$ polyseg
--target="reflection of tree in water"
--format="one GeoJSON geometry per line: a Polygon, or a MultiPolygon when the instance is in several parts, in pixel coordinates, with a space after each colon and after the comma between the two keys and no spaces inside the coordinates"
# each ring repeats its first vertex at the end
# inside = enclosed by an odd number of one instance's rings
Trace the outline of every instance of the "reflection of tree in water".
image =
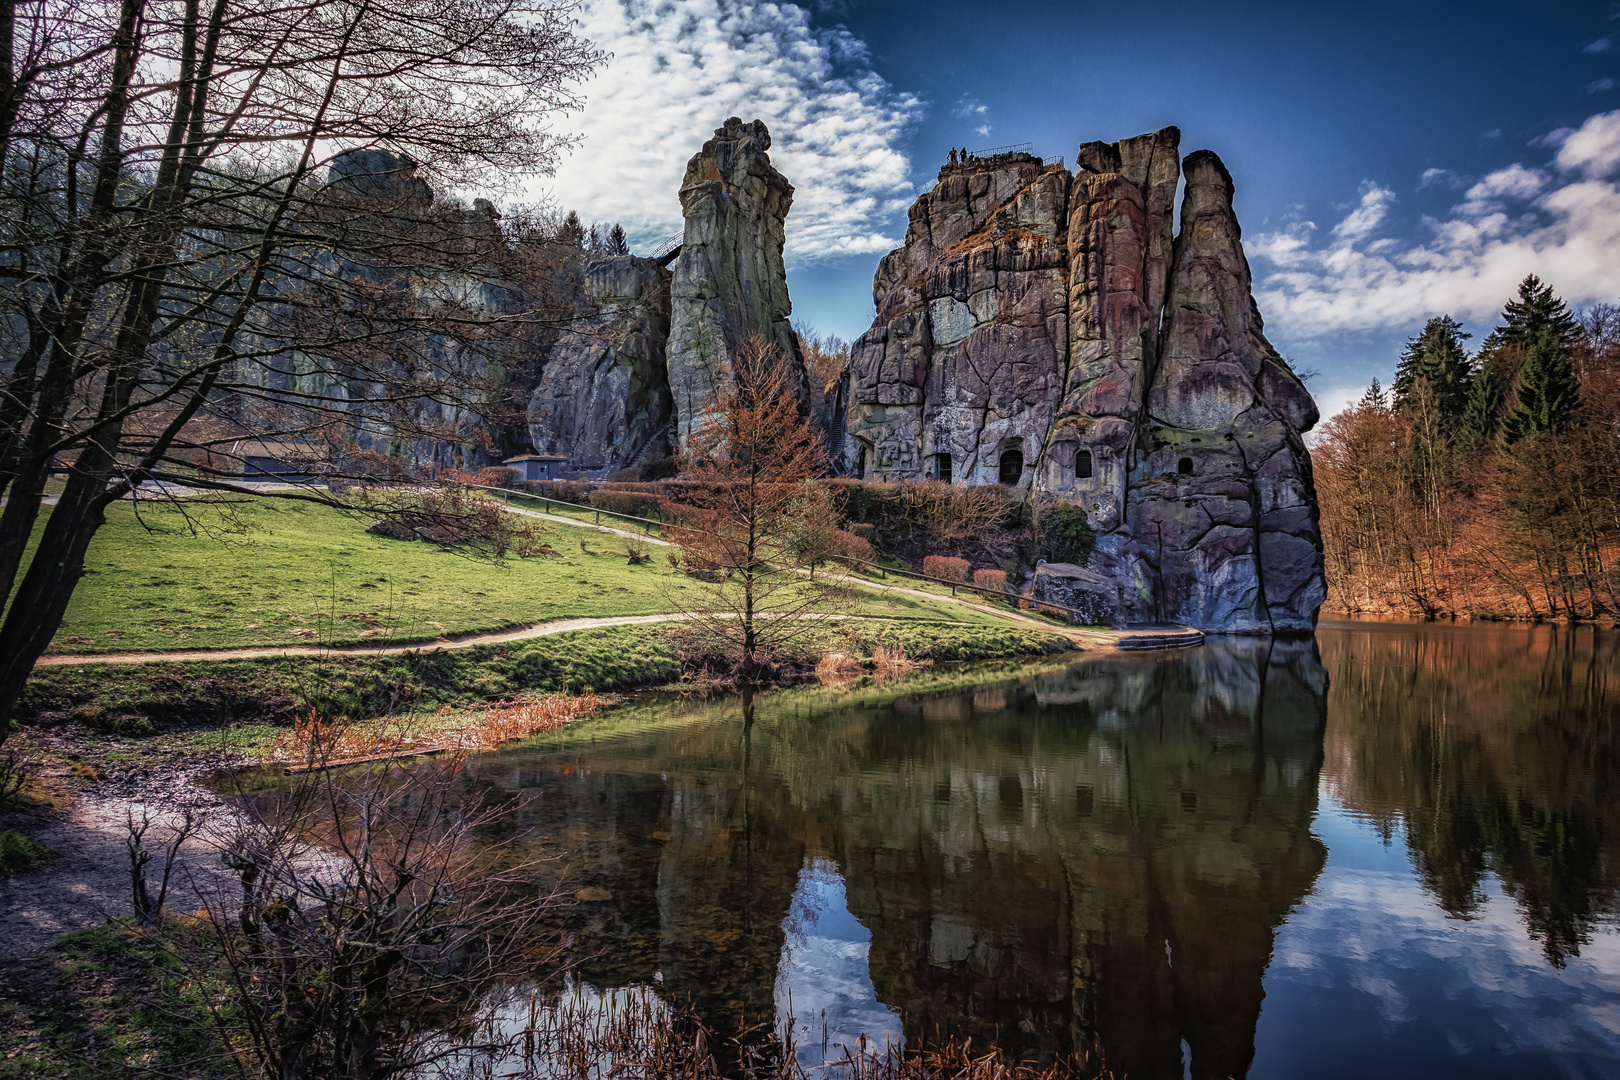
{"type": "Polygon", "coordinates": [[[1620,908],[1620,846],[1606,823],[1616,819],[1620,756],[1620,638],[1585,628],[1379,627],[1322,634],[1324,658],[1331,675],[1326,774],[1345,803],[1386,823],[1404,822],[1414,866],[1446,911],[1458,918],[1470,918],[1485,901],[1485,874],[1494,873],[1523,910],[1527,929],[1556,967],[1577,954],[1598,920],[1620,908]]]}
{"type": "Polygon", "coordinates": [[[1093,1049],[1116,1075],[1182,1077],[1181,1041],[1191,1046],[1193,1076],[1240,1076],[1248,1069],[1275,929],[1312,885],[1325,856],[1310,829],[1322,756],[1325,678],[1311,643],[1230,642],[1166,656],[1115,656],[962,690],[845,698],[799,692],[715,705],[709,716],[651,724],[615,740],[501,754],[484,767],[484,780],[538,792],[520,828],[565,855],[570,890],[589,886],[611,896],[571,911],[581,977],[602,987],[662,979],[665,995],[691,999],[722,1034],[768,1010],[795,886],[807,859],[838,867],[850,913],[872,932],[868,964],[878,1000],[905,1013],[908,1038],[967,1035],[1034,1056],[1093,1049]]]}

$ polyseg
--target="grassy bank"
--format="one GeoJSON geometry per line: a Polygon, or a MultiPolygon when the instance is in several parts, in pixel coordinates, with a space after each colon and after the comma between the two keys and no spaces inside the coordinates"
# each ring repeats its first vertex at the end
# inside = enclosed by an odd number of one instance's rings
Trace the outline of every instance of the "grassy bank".
{"type": "MultiPolygon", "coordinates": [[[[37,669],[21,703],[24,722],[79,722],[96,731],[137,736],[170,727],[218,726],[248,720],[282,725],[313,710],[325,717],[364,717],[479,703],[520,694],[578,691],[588,687],[602,692],[669,683],[679,679],[682,667],[667,639],[667,628],[652,624],[579,631],[501,644],[376,656],[338,655],[219,661],[182,660],[136,665],[78,665],[37,669]]],[[[876,620],[829,625],[804,643],[790,661],[812,666],[822,651],[837,648],[867,657],[879,647],[904,649],[911,657],[943,661],[987,659],[1068,651],[1073,644],[1059,635],[1008,625],[970,626],[950,623],[876,620]]]]}
{"type": "MultiPolygon", "coordinates": [[[[223,997],[229,991],[222,972],[190,970],[170,949],[135,931],[128,917],[65,936],[41,957],[9,965],[0,995],[0,1080],[58,1077],[88,1080],[119,1075],[208,1077],[233,1074],[232,1060],[205,1002],[223,997]]],[[[206,947],[205,935],[184,920],[170,920],[170,937],[206,947]]]]}
{"type": "MultiPolygon", "coordinates": [[[[650,562],[628,566],[624,539],[587,528],[540,522],[561,558],[512,559],[501,565],[464,558],[428,543],[391,541],[365,532],[371,518],[314,505],[267,498],[249,501],[186,500],[184,512],[170,504],[115,504],[88,551],[86,576],[76,588],[52,651],[69,654],[265,647],[298,644],[421,643],[452,635],[497,631],[556,619],[654,614],[677,610],[690,581],[672,570],[657,547],[650,562]]],[[[857,615],[995,623],[994,616],[873,587],[861,590],[857,615]]]]}

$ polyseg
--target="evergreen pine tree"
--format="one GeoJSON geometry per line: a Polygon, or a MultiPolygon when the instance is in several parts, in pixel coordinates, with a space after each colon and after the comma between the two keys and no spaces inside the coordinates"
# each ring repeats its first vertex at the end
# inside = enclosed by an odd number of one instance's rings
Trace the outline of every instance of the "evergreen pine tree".
{"type": "Polygon", "coordinates": [[[1508,345],[1517,345],[1528,348],[1536,342],[1543,330],[1552,329],[1566,350],[1573,345],[1579,328],[1576,317],[1568,311],[1564,302],[1555,295],[1551,286],[1543,283],[1536,275],[1530,274],[1520,283],[1517,300],[1509,300],[1503,310],[1503,322],[1484,342],[1485,349],[1492,350],[1508,345]]]}
{"type": "Polygon", "coordinates": [[[1390,407],[1388,396],[1376,377],[1358,402],[1357,407],[1361,409],[1370,409],[1380,412],[1388,412],[1390,407]]]}
{"type": "Polygon", "coordinates": [[[620,224],[615,223],[609,233],[607,245],[607,254],[614,256],[621,256],[630,254],[625,232],[620,224]]]}
{"type": "Polygon", "coordinates": [[[1569,350],[1555,328],[1549,325],[1544,327],[1530,346],[1516,386],[1517,407],[1505,423],[1505,433],[1510,442],[1530,435],[1558,433],[1566,426],[1579,403],[1579,390],[1569,350]]]}
{"type": "Polygon", "coordinates": [[[1434,395],[1434,403],[1444,423],[1452,426],[1462,417],[1468,400],[1471,366],[1462,342],[1470,336],[1463,332],[1460,324],[1448,315],[1430,319],[1420,334],[1409,341],[1398,363],[1394,385],[1396,407],[1403,408],[1410,406],[1415,382],[1426,378],[1434,395]]]}
{"type": "Polygon", "coordinates": [[[1472,377],[1467,400],[1459,424],[1462,431],[1483,442],[1495,436],[1498,428],[1500,411],[1504,400],[1504,393],[1501,379],[1494,365],[1488,362],[1482,362],[1472,377]]]}
{"type": "Polygon", "coordinates": [[[577,212],[571,210],[566,216],[558,231],[557,238],[562,243],[575,247],[583,247],[585,239],[585,231],[577,212]]]}

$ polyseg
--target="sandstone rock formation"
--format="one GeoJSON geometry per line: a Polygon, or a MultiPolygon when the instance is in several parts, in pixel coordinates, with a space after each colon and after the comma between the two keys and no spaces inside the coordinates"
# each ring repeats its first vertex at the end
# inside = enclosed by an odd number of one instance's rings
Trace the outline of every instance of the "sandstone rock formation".
{"type": "Polygon", "coordinates": [[[1061,389],[1067,354],[1066,256],[1062,239],[1069,175],[1027,154],[1009,154],[978,167],[943,169],[939,184],[912,206],[906,244],[881,260],[874,285],[877,322],[853,347],[846,460],[854,473],[880,479],[940,477],[968,483],[997,483],[1004,463],[1019,478],[1040,457],[1061,389]]]}
{"type": "Polygon", "coordinates": [[[669,331],[670,273],[651,258],[621,256],[591,262],[585,274],[586,293],[597,314],[574,325],[552,350],[528,407],[530,438],[537,452],[564,455],[575,475],[602,475],[628,466],[649,449],[649,443],[665,439],[672,412],[665,351],[669,331]]]}
{"type": "Polygon", "coordinates": [[[670,385],[677,413],[679,441],[683,443],[717,397],[725,393],[729,384],[729,358],[748,335],[757,335],[778,346],[797,368],[803,385],[803,358],[788,320],[791,313],[783,257],[785,219],[792,203],[793,187],[771,164],[767,153],[772,141],[765,125],[757,120],[745,124],[734,116],[727,121],[689,162],[680,193],[685,229],[681,252],[674,269],[668,353],[670,385]]]}
{"type": "Polygon", "coordinates": [[[853,350],[846,469],[881,479],[947,478],[968,483],[1001,482],[1083,505],[1099,540],[1090,568],[1117,583],[1121,622],[1178,621],[1204,630],[1249,633],[1310,631],[1325,593],[1314,490],[1302,434],[1318,420],[1311,396],[1264,336],[1232,203],[1232,179],[1215,154],[1201,150],[1180,161],[1176,128],[1119,142],[1081,145],[1074,174],[1021,153],[942,169],[937,186],[914,204],[905,245],[882,260],[873,287],[878,319],[853,350]],[[1184,170],[1187,182],[1179,236],[1174,236],[1173,199],[1184,170]]]}

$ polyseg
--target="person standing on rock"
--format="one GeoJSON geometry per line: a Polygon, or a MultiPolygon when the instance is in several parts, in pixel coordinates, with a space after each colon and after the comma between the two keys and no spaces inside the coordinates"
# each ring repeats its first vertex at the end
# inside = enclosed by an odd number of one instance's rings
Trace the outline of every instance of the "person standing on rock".
{"type": "Polygon", "coordinates": [[[948,165],[954,167],[957,163],[957,151],[954,146],[949,150],[948,161],[948,165]]]}

